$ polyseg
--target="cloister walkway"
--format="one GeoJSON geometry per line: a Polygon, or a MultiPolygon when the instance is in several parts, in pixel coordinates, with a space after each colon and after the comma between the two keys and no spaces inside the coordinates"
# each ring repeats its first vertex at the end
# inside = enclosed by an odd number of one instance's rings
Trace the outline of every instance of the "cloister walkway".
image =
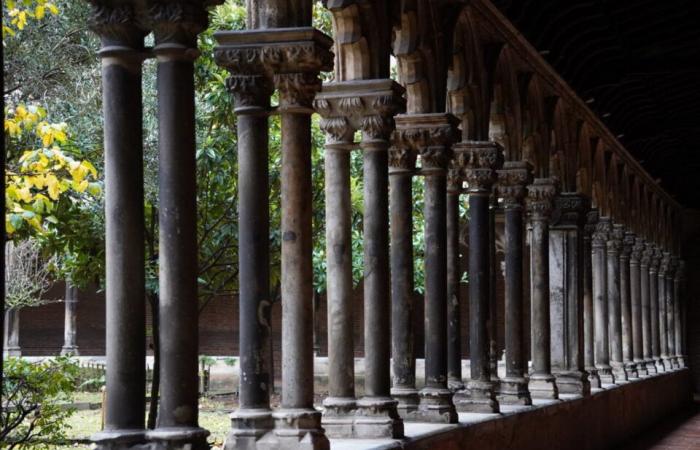
{"type": "Polygon", "coordinates": [[[623,450],[695,450],[700,449],[700,399],[696,398],[694,403],[687,408],[662,421],[655,427],[633,439],[623,450]]]}

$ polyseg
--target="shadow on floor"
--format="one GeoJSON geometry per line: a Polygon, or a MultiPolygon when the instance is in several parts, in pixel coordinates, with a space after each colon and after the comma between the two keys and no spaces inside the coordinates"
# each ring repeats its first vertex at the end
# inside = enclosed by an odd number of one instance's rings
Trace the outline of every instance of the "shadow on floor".
{"type": "Polygon", "coordinates": [[[669,417],[658,423],[652,428],[635,438],[626,445],[621,447],[620,450],[700,450],[700,401],[696,398],[692,405],[685,409],[669,417]]]}

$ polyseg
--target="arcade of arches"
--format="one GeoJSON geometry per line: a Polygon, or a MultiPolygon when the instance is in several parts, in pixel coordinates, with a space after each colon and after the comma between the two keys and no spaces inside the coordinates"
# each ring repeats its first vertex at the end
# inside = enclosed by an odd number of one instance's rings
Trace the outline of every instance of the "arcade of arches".
{"type": "MultiPolygon", "coordinates": [[[[581,98],[488,0],[325,0],[332,15],[334,40],[311,27],[312,0],[247,0],[247,30],[217,33],[216,62],[230,71],[228,83],[236,113],[238,136],[238,225],[240,236],[240,406],[232,415],[226,449],[428,448],[606,448],[689,400],[686,274],[681,237],[683,209],[643,168],[581,98]],[[313,385],[310,123],[315,112],[327,137],[324,156],[326,209],[329,395],[315,406],[313,385]],[[270,409],[268,286],[268,117],[279,114],[282,128],[282,407],[270,409]],[[351,242],[350,155],[352,151],[362,152],[364,201],[364,396],[355,398],[351,242]],[[412,185],[415,176],[424,182],[425,258],[425,386],[417,386],[413,323],[412,185]],[[500,377],[492,344],[496,330],[494,299],[496,222],[503,226],[504,279],[505,371],[500,377]],[[459,318],[460,257],[468,259],[469,336],[459,318]],[[461,202],[468,204],[468,253],[460,256],[458,248],[461,202]],[[461,345],[469,345],[469,373],[462,373],[461,345]],[[332,81],[321,83],[321,72],[332,72],[332,81]],[[271,106],[272,93],[279,94],[279,105],[271,106]]],[[[107,247],[107,399],[104,431],[94,438],[99,448],[204,448],[207,431],[198,427],[196,295],[195,156],[193,61],[197,58],[197,35],[206,27],[208,0],[93,0],[92,28],[100,37],[104,96],[107,247]],[[159,115],[161,394],[157,428],[144,430],[145,352],[141,91],[141,66],[146,57],[157,58],[159,115]],[[146,50],[143,39],[153,32],[155,47],[146,50]]]]}

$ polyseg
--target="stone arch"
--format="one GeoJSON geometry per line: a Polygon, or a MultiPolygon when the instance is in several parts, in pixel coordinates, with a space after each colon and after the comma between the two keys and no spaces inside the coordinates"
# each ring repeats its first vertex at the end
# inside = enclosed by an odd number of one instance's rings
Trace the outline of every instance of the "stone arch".
{"type": "Polygon", "coordinates": [[[603,140],[598,139],[595,144],[593,152],[593,172],[592,199],[594,206],[598,208],[601,216],[607,216],[610,214],[607,195],[606,171],[605,156],[606,150],[602,141],[603,140]]]}
{"type": "Polygon", "coordinates": [[[537,75],[529,74],[521,74],[523,84],[521,99],[521,153],[522,159],[533,165],[533,172],[536,177],[546,177],[549,172],[549,154],[547,150],[549,140],[545,117],[544,88],[537,75]]]}
{"type": "Polygon", "coordinates": [[[559,98],[552,98],[552,111],[550,133],[551,137],[550,142],[550,151],[551,155],[550,170],[552,174],[560,179],[562,192],[573,192],[577,190],[577,173],[579,165],[578,143],[576,137],[577,124],[572,117],[563,101],[559,98]]]}
{"type": "Polygon", "coordinates": [[[489,77],[490,81],[489,86],[488,121],[488,132],[489,140],[497,142],[505,148],[505,156],[507,160],[521,160],[521,143],[520,132],[522,124],[518,78],[515,57],[509,47],[505,46],[498,49],[498,54],[492,73],[489,77]]]}
{"type": "Polygon", "coordinates": [[[576,191],[592,198],[592,188],[593,158],[592,149],[596,143],[589,125],[585,122],[581,121],[577,123],[576,132],[576,149],[578,156],[578,165],[576,173],[576,191]]]}

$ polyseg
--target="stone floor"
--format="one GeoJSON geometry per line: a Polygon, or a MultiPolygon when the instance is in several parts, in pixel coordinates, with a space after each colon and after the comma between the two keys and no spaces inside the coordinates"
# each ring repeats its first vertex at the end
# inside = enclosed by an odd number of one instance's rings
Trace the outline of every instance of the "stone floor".
{"type": "Polygon", "coordinates": [[[627,446],[622,450],[700,450],[700,399],[696,399],[692,407],[666,419],[642,435],[637,437],[627,446]]]}

